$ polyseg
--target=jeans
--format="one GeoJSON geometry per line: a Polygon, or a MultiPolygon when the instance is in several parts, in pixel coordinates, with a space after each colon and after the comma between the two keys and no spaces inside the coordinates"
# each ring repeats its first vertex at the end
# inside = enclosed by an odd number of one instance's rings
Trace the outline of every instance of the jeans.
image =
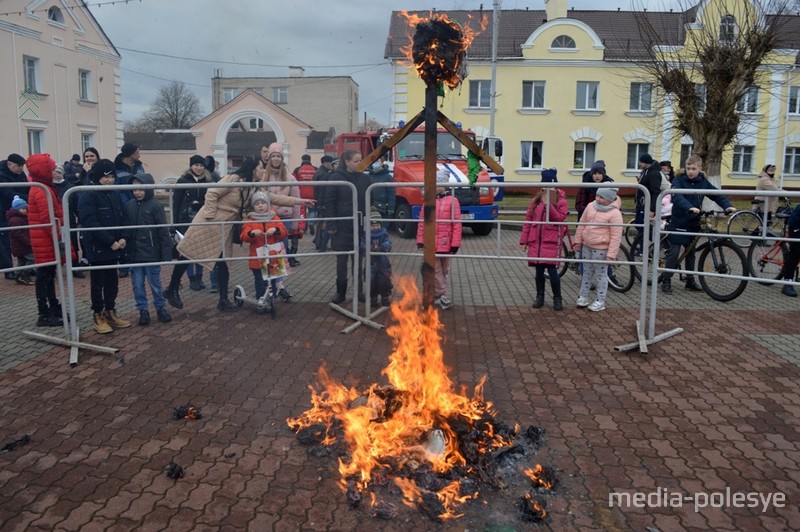
{"type": "Polygon", "coordinates": [[[140,311],[147,310],[148,306],[148,302],[145,283],[145,279],[150,286],[153,296],[153,302],[156,309],[164,308],[166,304],[161,283],[161,273],[159,264],[154,266],[135,267],[131,268],[131,278],[136,308],[140,311]]]}

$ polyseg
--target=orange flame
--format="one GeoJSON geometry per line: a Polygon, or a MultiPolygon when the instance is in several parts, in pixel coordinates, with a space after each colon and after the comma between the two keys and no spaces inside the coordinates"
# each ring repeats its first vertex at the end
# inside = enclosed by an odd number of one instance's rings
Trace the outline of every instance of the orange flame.
{"type": "MultiPolygon", "coordinates": [[[[494,415],[493,406],[483,398],[484,376],[475,388],[471,399],[463,387],[457,392],[444,362],[439,333],[442,327],[435,307],[422,312],[420,297],[413,277],[399,279],[398,290],[404,294],[402,299],[392,305],[391,312],[396,323],[386,331],[393,339],[394,349],[382,373],[388,382],[384,387],[374,383],[364,393],[334,382],[323,367],[319,372],[319,385],[310,387],[312,408],[296,418],[286,419],[289,425],[295,432],[318,422],[327,426],[326,444],[333,443],[335,436],[331,431],[334,420],[340,422],[349,453],[348,460],[339,459],[340,487],[346,491],[348,480],[355,480],[358,490],[367,490],[376,469],[388,469],[412,463],[427,463],[439,473],[467,463],[458,446],[457,434],[448,423],[456,418],[471,424],[487,415],[494,415]]],[[[395,478],[407,501],[419,501],[419,488],[411,481],[395,478]]],[[[486,431],[483,453],[509,444],[504,439],[486,431]]],[[[457,486],[445,488],[446,506],[459,504],[468,499],[458,496],[457,486]]]]}
{"type": "Polygon", "coordinates": [[[534,518],[538,520],[545,520],[547,517],[547,511],[539,503],[530,493],[526,493],[523,498],[524,502],[527,506],[526,510],[529,515],[534,518]]]}
{"type": "Polygon", "coordinates": [[[523,470],[523,474],[527,476],[533,483],[535,487],[541,487],[549,490],[554,488],[554,482],[550,479],[546,478],[545,470],[541,464],[537,464],[534,468],[523,470]]]}
{"type": "Polygon", "coordinates": [[[433,65],[439,67],[440,71],[447,72],[444,78],[436,81],[442,81],[451,89],[457,88],[466,76],[466,65],[462,63],[466,52],[475,38],[487,28],[489,18],[486,14],[481,14],[478,31],[472,28],[473,16],[470,12],[467,16],[467,21],[463,26],[448,17],[447,13],[435,13],[431,10],[426,18],[406,11],[400,11],[399,15],[406,19],[408,44],[400,48],[401,52],[416,69],[419,76],[429,83],[427,69],[433,65]],[[441,41],[434,39],[427,43],[427,50],[421,52],[415,57],[412,29],[416,29],[420,23],[433,21],[441,22],[452,28],[459,36],[456,40],[450,39],[446,42],[464,54],[457,54],[452,58],[453,64],[447,65],[445,59],[440,55],[441,41]]]}

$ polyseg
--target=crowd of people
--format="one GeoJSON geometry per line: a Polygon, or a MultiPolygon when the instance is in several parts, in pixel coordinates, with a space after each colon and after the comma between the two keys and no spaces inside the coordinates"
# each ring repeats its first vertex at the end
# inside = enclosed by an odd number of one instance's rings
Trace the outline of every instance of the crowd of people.
{"type": "MultiPolygon", "coordinates": [[[[70,195],[70,226],[81,230],[71,232],[70,256],[60,255],[75,267],[91,264],[90,286],[93,329],[102,335],[133,324],[115,311],[120,279],[130,276],[140,327],[151,324],[147,289],[149,285],[157,320],[166,324],[172,320],[167,304],[181,310],[181,280],[187,273],[190,290],[205,291],[204,270],[208,270],[212,293],[218,293],[217,309],[228,313],[238,308],[229,298],[230,266],[234,242],[247,243],[257,299],[269,293],[287,302],[293,298],[285,279],[289,267],[300,266],[294,255],[305,230],[311,233],[316,251],[354,251],[353,212],[358,212],[359,285],[363,287],[367,270],[371,276],[371,305],[389,305],[393,288],[391,263],[385,254],[393,249],[385,219],[395,216],[395,188],[374,188],[371,204],[366,206],[366,190],[371,184],[391,182],[391,174],[383,158],[376,161],[367,172],[360,172],[361,152],[345,151],[338,161],[325,154],[316,168],[307,154],[292,172],[288,171],[281,143],[264,146],[257,157],[246,157],[236,171],[220,177],[212,156],[193,155],[177,184],[197,186],[176,188],[171,198],[171,222],[154,194],[155,177],[145,172],[138,146],[126,142],[113,160],[105,159],[92,147],[59,166],[47,153],[24,157],[13,153],[0,162],[0,183],[41,183],[45,188],[22,186],[0,189],[0,226],[16,228],[0,233],[0,269],[29,267],[5,274],[5,278],[24,285],[35,284],[39,326],[63,326],[63,309],[55,294],[56,256],[51,230],[48,189],[57,226],[63,223],[62,200],[67,190],[78,185],[143,184],[143,189],[107,191],[99,188],[70,195]],[[302,183],[343,181],[356,187],[356,206],[350,189],[342,186],[310,186],[302,183]],[[162,288],[160,263],[174,261],[166,290],[162,288]],[[362,261],[367,244],[375,252],[367,269],[362,261]],[[369,234],[364,232],[363,221],[368,208],[372,222],[369,234]],[[288,267],[278,263],[274,255],[288,255],[288,267]],[[217,184],[250,184],[244,187],[213,186],[217,184]]],[[[578,189],[574,202],[579,224],[574,239],[575,250],[583,260],[581,286],[575,306],[604,311],[608,279],[607,261],[614,261],[619,250],[623,225],[617,187],[588,187],[578,189]],[[595,291],[595,301],[589,302],[590,291],[595,291]]],[[[681,249],[692,240],[681,232],[697,232],[704,190],[715,190],[702,171],[702,159],[691,155],[677,174],[668,160],[658,163],[647,153],[639,158],[639,182],[651,193],[648,205],[641,190],[635,196],[636,222],[654,219],[658,194],[669,188],[700,190],[701,194],[666,194],[662,201],[663,227],[672,232],[666,267],[675,270],[681,249]]],[[[529,203],[519,241],[535,271],[533,308],[544,307],[546,278],[550,281],[554,311],[565,308],[557,268],[569,208],[564,190],[554,185],[542,188],[529,203]]],[[[449,171],[446,166],[437,172],[436,219],[435,305],[444,310],[454,306],[447,293],[451,257],[460,250],[462,230],[460,204],[449,186],[449,171]]],[[[337,255],[334,295],[330,302],[339,305],[345,301],[353,265],[347,253],[337,255]]],[[[597,160],[583,176],[583,183],[613,183],[602,160],[597,160]]],[[[800,243],[789,243],[782,278],[792,281],[800,255],[800,243]]],[[[758,176],[757,190],[777,190],[774,165],[768,164],[758,176]]],[[[790,237],[800,236],[800,205],[791,214],[787,226],[790,237]]],[[[757,204],[770,220],[778,204],[773,197],[757,198],[757,204]]],[[[542,183],[558,183],[556,169],[542,170],[542,183]]],[[[716,195],[712,198],[729,213],[736,211],[727,198],[716,195]]],[[[662,275],[662,292],[672,293],[671,273],[662,275]]],[[[701,291],[692,275],[686,275],[685,289],[701,291]]],[[[423,224],[418,224],[417,247],[423,248],[423,224]]],[[[792,285],[783,285],[783,295],[798,297],[792,285]]],[[[686,271],[694,270],[694,253],[686,256],[686,271]]],[[[86,277],[82,271],[73,271],[75,278],[86,277]]],[[[357,298],[365,301],[363,288],[357,298]]]]}

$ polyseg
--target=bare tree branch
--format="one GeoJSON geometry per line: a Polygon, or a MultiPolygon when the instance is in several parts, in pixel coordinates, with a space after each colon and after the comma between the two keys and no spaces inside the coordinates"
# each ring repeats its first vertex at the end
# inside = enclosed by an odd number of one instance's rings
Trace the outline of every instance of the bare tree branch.
{"type": "Polygon", "coordinates": [[[199,100],[187,87],[182,81],[172,81],[159,89],[157,97],[143,117],[132,122],[126,123],[125,130],[133,132],[153,131],[163,129],[187,129],[201,119],[203,115],[199,100]]]}

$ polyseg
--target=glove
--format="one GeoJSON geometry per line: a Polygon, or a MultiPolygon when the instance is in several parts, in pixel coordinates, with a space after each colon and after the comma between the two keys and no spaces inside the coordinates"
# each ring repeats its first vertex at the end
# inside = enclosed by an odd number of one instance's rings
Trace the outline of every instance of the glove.
{"type": "Polygon", "coordinates": [[[458,252],[459,248],[458,246],[452,246],[450,250],[451,255],[452,254],[456,254],[458,252]]]}

